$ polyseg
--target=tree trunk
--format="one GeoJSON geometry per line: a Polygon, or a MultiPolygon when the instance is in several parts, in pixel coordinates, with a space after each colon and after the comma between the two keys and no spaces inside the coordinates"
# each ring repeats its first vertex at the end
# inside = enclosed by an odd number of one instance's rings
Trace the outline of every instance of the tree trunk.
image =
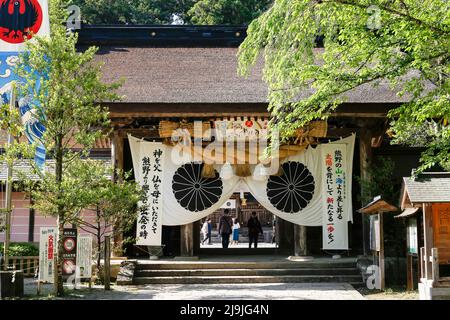
{"type": "Polygon", "coordinates": [[[97,276],[100,280],[101,276],[101,232],[100,213],[100,212],[98,205],[96,210],[97,218],[97,276]]]}
{"type": "MultiPolygon", "coordinates": [[[[57,218],[58,230],[58,239],[57,262],[55,265],[54,279],[55,291],[56,296],[64,296],[64,290],[62,278],[62,256],[64,251],[63,244],[63,234],[65,221],[65,217],[62,205],[58,203],[58,214],[57,218]]],[[[59,134],[56,138],[55,149],[55,163],[56,161],[55,176],[56,182],[58,186],[57,196],[61,198],[61,192],[63,160],[63,147],[62,142],[63,136],[59,134]]]]}

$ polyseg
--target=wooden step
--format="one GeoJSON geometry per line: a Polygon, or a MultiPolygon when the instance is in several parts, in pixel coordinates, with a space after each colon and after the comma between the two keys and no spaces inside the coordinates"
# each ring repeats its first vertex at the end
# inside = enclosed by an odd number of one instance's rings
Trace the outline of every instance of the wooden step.
{"type": "Polygon", "coordinates": [[[222,269],[185,269],[163,270],[137,270],[134,277],[171,277],[194,276],[240,276],[244,277],[249,276],[267,276],[290,275],[359,275],[359,271],[355,268],[339,268],[335,269],[329,268],[323,268],[313,269],[307,268],[285,269],[222,269]]]}
{"type": "Polygon", "coordinates": [[[211,269],[320,269],[324,268],[327,269],[355,268],[356,263],[346,262],[332,262],[328,263],[311,261],[307,262],[228,262],[186,262],[175,261],[171,262],[160,263],[156,262],[139,262],[135,270],[188,270],[211,269]]]}
{"type": "Polygon", "coordinates": [[[340,283],[348,283],[356,285],[361,285],[363,279],[358,275],[317,275],[313,276],[309,275],[288,275],[282,276],[248,276],[244,277],[240,276],[193,276],[171,277],[138,277],[134,279],[133,283],[138,285],[149,284],[227,284],[250,283],[315,283],[319,282],[340,283]]]}

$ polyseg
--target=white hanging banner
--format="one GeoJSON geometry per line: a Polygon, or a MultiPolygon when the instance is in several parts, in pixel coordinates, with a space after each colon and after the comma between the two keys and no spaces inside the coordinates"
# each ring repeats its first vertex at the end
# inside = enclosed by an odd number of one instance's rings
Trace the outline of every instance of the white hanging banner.
{"type": "Polygon", "coordinates": [[[253,176],[244,179],[251,193],[260,204],[275,215],[283,219],[296,224],[304,226],[322,226],[324,222],[323,216],[326,209],[324,202],[325,189],[323,163],[321,159],[324,148],[332,148],[343,145],[347,151],[345,157],[347,177],[346,176],[345,203],[343,215],[343,220],[348,221],[352,221],[351,187],[352,181],[351,177],[355,136],[350,137],[326,144],[320,144],[315,148],[309,147],[303,152],[286,158],[281,165],[281,175],[266,177],[258,177],[254,172],[253,176]]]}
{"type": "Polygon", "coordinates": [[[130,143],[133,160],[135,176],[143,191],[143,195],[138,204],[138,213],[136,241],[137,245],[156,246],[161,245],[162,229],[162,214],[164,194],[163,187],[164,166],[166,154],[166,147],[162,143],[148,142],[139,140],[130,136],[130,143]]]}
{"type": "MultiPolygon", "coordinates": [[[[211,214],[224,205],[238,188],[240,181],[244,181],[250,191],[257,201],[269,211],[283,219],[299,225],[308,226],[323,226],[326,209],[323,151],[325,146],[345,150],[342,154],[345,171],[345,185],[343,198],[345,203],[342,210],[342,220],[346,223],[352,220],[351,189],[352,164],[355,135],[338,141],[320,145],[315,148],[309,147],[305,152],[286,158],[281,165],[282,174],[274,176],[258,176],[257,174],[244,178],[226,174],[227,165],[214,165],[214,173],[207,177],[202,176],[203,164],[195,161],[191,157],[189,153],[181,156],[175,156],[178,151],[176,147],[170,147],[141,140],[128,136],[133,156],[133,163],[136,179],[145,187],[143,161],[146,156],[152,159],[155,149],[162,150],[161,160],[163,172],[158,172],[159,190],[159,203],[162,207],[158,207],[162,224],[170,226],[183,225],[197,221],[211,214]]],[[[154,193],[153,184],[149,184],[147,194],[154,193]]],[[[347,239],[346,231],[341,228],[339,232],[347,239]]],[[[344,249],[349,246],[345,242],[338,249],[344,249]]],[[[138,232],[143,232],[139,227],[143,225],[138,220],[138,232]]],[[[139,219],[146,215],[141,213],[139,219]]]]}
{"type": "Polygon", "coordinates": [[[76,278],[90,278],[92,275],[92,246],[93,240],[91,236],[79,236],[77,240],[76,269],[76,278]]]}
{"type": "Polygon", "coordinates": [[[324,184],[322,199],[324,209],[323,212],[323,250],[348,250],[348,207],[351,200],[347,189],[349,185],[347,180],[349,177],[347,155],[347,148],[346,144],[339,144],[324,144],[322,147],[321,166],[323,177],[323,186],[324,184]]]}
{"type": "Polygon", "coordinates": [[[282,219],[299,225],[308,226],[322,226],[322,220],[321,218],[322,206],[321,196],[322,190],[320,164],[319,165],[320,146],[316,148],[309,148],[303,152],[286,158],[284,162],[280,164],[281,168],[281,175],[271,176],[255,179],[255,174],[245,179],[248,188],[257,201],[266,209],[282,219]]]}
{"type": "Polygon", "coordinates": [[[39,281],[43,282],[54,283],[54,268],[56,251],[57,243],[57,227],[41,227],[40,232],[39,260],[39,281]]]}
{"type": "MultiPolygon", "coordinates": [[[[142,166],[142,159],[146,156],[153,155],[154,145],[162,147],[163,153],[161,156],[162,171],[159,176],[160,184],[159,210],[162,225],[171,226],[183,225],[197,221],[211,214],[222,206],[232,195],[239,181],[239,177],[233,176],[226,179],[222,177],[220,173],[222,166],[214,166],[216,176],[208,178],[202,176],[203,164],[194,161],[189,153],[183,153],[177,148],[140,140],[129,135],[129,140],[132,153],[133,163],[136,180],[140,182],[142,187],[144,180],[142,166]]],[[[139,229],[139,219],[138,221],[138,231],[139,229]]]]}

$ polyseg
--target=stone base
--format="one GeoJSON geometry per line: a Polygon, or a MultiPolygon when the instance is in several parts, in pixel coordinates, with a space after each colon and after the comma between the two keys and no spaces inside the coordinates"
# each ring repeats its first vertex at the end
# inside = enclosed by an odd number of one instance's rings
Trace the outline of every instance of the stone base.
{"type": "Polygon", "coordinates": [[[289,255],[288,260],[293,261],[310,261],[314,259],[314,257],[310,256],[290,256],[289,255]]]}
{"type": "Polygon", "coordinates": [[[174,260],[177,261],[198,261],[199,259],[199,257],[197,256],[178,256],[174,257],[174,260]]]}
{"type": "Polygon", "coordinates": [[[429,281],[421,280],[423,281],[418,284],[419,290],[419,299],[422,300],[450,300],[450,287],[432,287],[432,282],[428,280],[429,281]]]}
{"type": "Polygon", "coordinates": [[[129,285],[133,284],[134,272],[135,272],[136,264],[138,264],[134,261],[123,261],[121,264],[120,269],[117,276],[117,280],[116,281],[117,285],[129,285]]]}

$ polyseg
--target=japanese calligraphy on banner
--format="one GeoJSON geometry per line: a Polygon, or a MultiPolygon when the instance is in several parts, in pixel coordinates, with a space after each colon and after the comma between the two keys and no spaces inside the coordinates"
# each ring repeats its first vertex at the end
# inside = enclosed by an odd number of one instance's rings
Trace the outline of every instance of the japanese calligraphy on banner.
{"type": "Polygon", "coordinates": [[[323,250],[348,250],[348,222],[347,218],[348,206],[348,201],[352,198],[347,194],[348,184],[348,175],[347,148],[345,144],[327,144],[322,146],[323,176],[324,181],[323,210],[323,250]]]}
{"type": "Polygon", "coordinates": [[[165,154],[165,146],[161,143],[139,143],[139,154],[133,154],[133,161],[138,161],[137,166],[137,172],[135,174],[140,184],[143,191],[143,195],[138,205],[137,233],[136,237],[138,245],[157,246],[161,245],[162,226],[163,190],[162,186],[163,172],[163,161],[165,154]]]}
{"type": "Polygon", "coordinates": [[[57,231],[56,227],[42,227],[40,230],[40,235],[39,258],[39,281],[43,282],[54,283],[54,271],[55,257],[57,241],[56,235],[57,231]]]}

